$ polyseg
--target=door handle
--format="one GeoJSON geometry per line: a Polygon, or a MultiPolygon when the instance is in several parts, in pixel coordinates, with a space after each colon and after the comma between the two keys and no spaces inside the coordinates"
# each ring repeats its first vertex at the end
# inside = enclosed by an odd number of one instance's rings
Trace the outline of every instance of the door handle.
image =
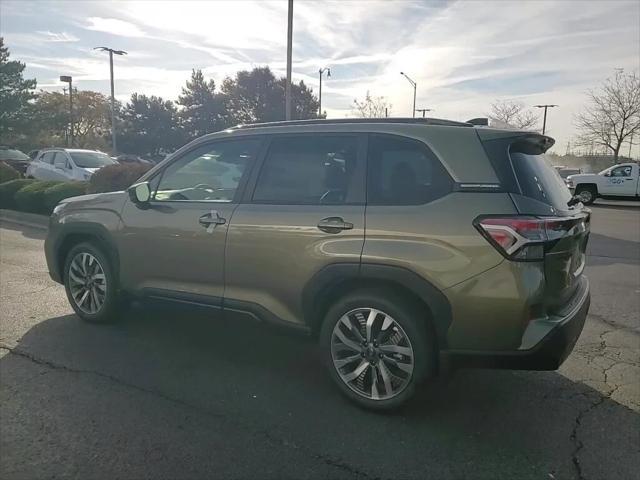
{"type": "Polygon", "coordinates": [[[214,228],[218,225],[222,225],[226,223],[226,219],[220,216],[218,212],[214,210],[210,211],[210,212],[199,217],[199,224],[209,230],[214,228]]]}
{"type": "Polygon", "coordinates": [[[354,225],[350,222],[346,222],[340,217],[328,217],[321,220],[317,225],[318,229],[327,233],[339,233],[344,230],[348,230],[353,229],[354,225]]]}

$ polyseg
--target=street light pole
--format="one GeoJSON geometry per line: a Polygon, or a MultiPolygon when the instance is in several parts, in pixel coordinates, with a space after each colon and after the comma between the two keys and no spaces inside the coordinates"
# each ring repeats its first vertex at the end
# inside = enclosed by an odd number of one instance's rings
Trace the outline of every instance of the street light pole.
{"type": "Polygon", "coordinates": [[[556,107],[559,105],[551,104],[545,104],[543,105],[534,105],[534,107],[539,108],[544,108],[543,124],[543,128],[542,133],[544,136],[546,129],[547,109],[550,108],[556,107]]]}
{"type": "Polygon", "coordinates": [[[108,47],[95,47],[94,50],[106,51],[109,52],[110,72],[111,113],[111,123],[112,145],[113,155],[117,154],[116,127],[115,108],[114,85],[113,57],[114,54],[119,55],[126,55],[127,52],[120,50],[115,50],[108,47]]]}
{"type": "Polygon", "coordinates": [[[287,45],[287,72],[285,88],[285,120],[291,120],[292,101],[291,96],[292,59],[292,53],[293,11],[293,0],[289,0],[288,5],[288,22],[287,45]]]}
{"type": "Polygon", "coordinates": [[[72,76],[60,76],[59,78],[61,82],[68,83],[69,87],[69,125],[70,139],[69,146],[73,147],[74,140],[73,117],[73,99],[72,76]]]}
{"type": "Polygon", "coordinates": [[[321,117],[322,115],[322,79],[323,74],[326,70],[327,74],[327,78],[330,78],[331,76],[330,68],[327,67],[319,69],[319,109],[318,116],[321,117]]]}
{"type": "Polygon", "coordinates": [[[415,81],[414,81],[407,75],[403,72],[400,72],[410,83],[413,87],[414,92],[413,93],[413,118],[415,118],[416,106],[416,95],[417,85],[415,81]]]}

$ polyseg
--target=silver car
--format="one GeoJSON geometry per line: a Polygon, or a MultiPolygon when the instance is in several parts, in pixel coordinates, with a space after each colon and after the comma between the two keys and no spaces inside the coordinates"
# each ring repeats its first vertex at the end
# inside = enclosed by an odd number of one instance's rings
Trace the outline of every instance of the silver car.
{"type": "Polygon", "coordinates": [[[85,181],[89,179],[94,172],[105,166],[118,163],[104,153],[98,151],[78,149],[69,149],[57,148],[55,149],[47,149],[40,151],[39,155],[28,167],[26,173],[27,177],[43,180],[76,181],[85,181]]]}

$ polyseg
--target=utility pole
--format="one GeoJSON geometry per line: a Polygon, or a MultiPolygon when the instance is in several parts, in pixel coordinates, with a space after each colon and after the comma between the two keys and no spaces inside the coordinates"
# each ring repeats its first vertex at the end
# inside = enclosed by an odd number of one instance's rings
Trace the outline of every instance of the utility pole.
{"type": "Polygon", "coordinates": [[[319,69],[319,109],[318,116],[321,117],[322,115],[322,80],[323,74],[326,70],[327,74],[327,78],[331,78],[331,73],[330,68],[327,67],[319,69]]]}
{"type": "Polygon", "coordinates": [[[415,109],[415,111],[420,112],[422,112],[422,118],[426,118],[425,117],[426,112],[429,112],[433,110],[431,109],[426,108],[422,109],[415,109]]]}
{"type": "Polygon", "coordinates": [[[413,118],[415,118],[416,106],[416,95],[417,85],[415,81],[414,81],[407,75],[403,72],[400,72],[410,83],[413,87],[413,118]]]}
{"type": "Polygon", "coordinates": [[[292,65],[292,44],[293,22],[293,0],[288,0],[288,22],[287,45],[287,72],[285,88],[285,120],[291,120],[292,101],[291,96],[291,87],[292,65]]]}
{"type": "Polygon", "coordinates": [[[535,108],[544,108],[543,127],[542,133],[544,136],[546,129],[547,109],[550,108],[556,107],[559,105],[551,104],[545,104],[543,105],[534,105],[535,108]]]}
{"type": "Polygon", "coordinates": [[[114,86],[113,56],[114,54],[119,55],[126,55],[127,52],[120,50],[115,50],[111,48],[107,47],[95,47],[94,50],[106,51],[109,52],[110,72],[110,79],[111,101],[111,123],[112,145],[113,155],[117,155],[116,128],[115,109],[114,86]]]}
{"type": "Polygon", "coordinates": [[[69,124],[70,138],[69,145],[72,149],[74,143],[74,139],[73,116],[73,95],[72,80],[72,76],[60,76],[59,78],[61,82],[68,83],[69,87],[69,116],[70,114],[69,120],[69,124]]]}

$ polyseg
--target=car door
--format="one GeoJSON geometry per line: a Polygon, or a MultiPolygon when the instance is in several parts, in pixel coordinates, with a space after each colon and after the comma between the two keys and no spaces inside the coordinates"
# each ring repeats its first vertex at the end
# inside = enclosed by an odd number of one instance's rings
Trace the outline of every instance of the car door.
{"type": "Polygon", "coordinates": [[[256,169],[242,201],[230,222],[226,253],[224,309],[244,311],[267,319],[301,325],[304,321],[302,301],[304,287],[314,275],[330,264],[349,263],[357,269],[364,241],[364,158],[365,138],[357,134],[317,134],[272,135],[260,169],[256,169]]]}
{"type": "Polygon", "coordinates": [[[54,157],[51,174],[52,180],[68,181],[72,179],[72,173],[70,161],[66,152],[60,151],[56,151],[54,157]]]}
{"type": "Polygon", "coordinates": [[[236,140],[224,140],[198,145],[174,160],[150,180],[152,198],[148,205],[137,205],[128,200],[122,212],[122,226],[117,239],[120,255],[121,281],[124,288],[159,297],[220,307],[223,293],[224,250],[228,226],[240,194],[260,149],[262,137],[250,136],[236,140]]]}
{"type": "Polygon", "coordinates": [[[636,187],[633,176],[633,165],[622,165],[612,169],[604,179],[603,185],[599,192],[603,195],[622,196],[628,195],[632,197],[635,193],[636,187]]]}
{"type": "Polygon", "coordinates": [[[42,154],[34,167],[32,171],[32,176],[37,179],[42,180],[52,180],[53,178],[51,169],[54,157],[55,157],[55,151],[47,151],[42,154]]]}

